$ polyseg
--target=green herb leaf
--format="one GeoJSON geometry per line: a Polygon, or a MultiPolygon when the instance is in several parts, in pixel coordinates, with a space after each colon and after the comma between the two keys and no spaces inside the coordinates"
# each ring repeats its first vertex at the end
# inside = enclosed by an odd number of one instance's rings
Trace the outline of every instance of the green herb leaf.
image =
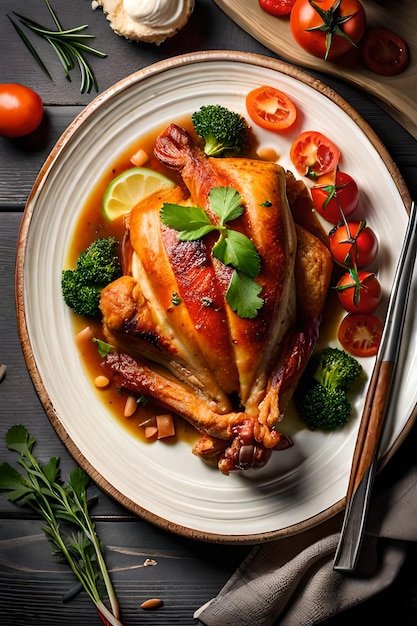
{"type": "Polygon", "coordinates": [[[30,41],[26,35],[18,25],[13,21],[9,15],[6,15],[12,24],[14,28],[29,51],[39,66],[49,79],[52,80],[52,77],[43,61],[30,41]]]}
{"type": "Polygon", "coordinates": [[[213,212],[220,218],[220,226],[239,217],[243,213],[244,209],[243,205],[241,203],[241,196],[235,189],[228,187],[216,187],[211,190],[209,195],[210,207],[213,212]]]}
{"type": "Polygon", "coordinates": [[[23,490],[23,488],[27,486],[25,479],[8,463],[4,463],[0,465],[0,490],[7,490],[19,492],[23,490]]]}
{"type": "Polygon", "coordinates": [[[211,222],[207,214],[202,208],[194,206],[185,206],[168,203],[164,203],[160,213],[161,219],[163,224],[179,231],[179,239],[183,241],[192,241],[197,240],[216,229],[215,225],[211,222]]]}
{"type": "Polygon", "coordinates": [[[77,468],[71,472],[69,484],[65,484],[61,481],[59,467],[60,461],[59,457],[51,457],[45,465],[41,465],[32,453],[35,441],[23,425],[16,425],[6,433],[6,444],[9,449],[19,453],[18,463],[25,472],[25,477],[7,463],[0,465],[0,490],[9,492],[8,499],[16,504],[29,506],[45,519],[46,525],[42,528],[55,553],[59,554],[68,564],[97,608],[103,622],[116,626],[120,626],[118,604],[101,551],[101,544],[89,514],[86,490],[89,480],[81,468],[77,468]],[[112,612],[103,603],[110,599],[112,612]],[[72,531],[69,535],[66,527],[72,531]]]}
{"type": "Polygon", "coordinates": [[[261,265],[261,261],[258,253],[252,241],[245,235],[237,231],[227,229],[225,236],[220,238],[213,248],[212,252],[215,257],[226,265],[228,265],[242,272],[251,278],[256,277],[259,273],[261,265]]]}
{"type": "MultiPolygon", "coordinates": [[[[82,33],[89,25],[84,25],[69,29],[63,29],[48,0],[44,0],[58,30],[51,30],[31,19],[13,11],[20,23],[32,32],[46,40],[52,47],[59,59],[63,67],[66,78],[70,80],[70,71],[78,65],[81,76],[81,84],[80,89],[81,93],[90,93],[92,89],[98,92],[98,86],[95,74],[88,61],[84,58],[83,53],[87,53],[102,57],[108,56],[106,54],[86,45],[85,41],[93,39],[94,35],[82,33]]],[[[8,16],[10,21],[26,46],[38,64],[48,77],[52,80],[50,73],[26,35],[18,25],[8,16]]]]}
{"type": "Polygon", "coordinates": [[[211,190],[209,196],[210,208],[219,219],[219,225],[212,223],[208,215],[201,207],[180,205],[165,203],[160,212],[161,219],[163,224],[179,231],[179,239],[183,241],[195,241],[216,230],[219,232],[219,237],[212,249],[213,256],[224,264],[236,270],[233,274],[226,296],[226,300],[232,308],[240,317],[254,318],[263,304],[263,300],[257,296],[262,289],[253,279],[259,274],[261,267],[261,259],[252,241],[245,234],[229,228],[224,224],[241,216],[244,210],[240,195],[235,189],[227,187],[216,187],[211,190]]]}
{"type": "Polygon", "coordinates": [[[93,338],[92,341],[97,344],[97,348],[100,356],[103,358],[107,356],[114,348],[115,347],[97,338],[93,338]]]}
{"type": "Polygon", "coordinates": [[[35,438],[29,436],[26,428],[22,425],[15,425],[9,429],[6,435],[6,443],[8,450],[15,451],[25,457],[27,453],[31,451],[35,443],[35,438]]]}
{"type": "Polygon", "coordinates": [[[241,318],[253,319],[257,316],[258,312],[262,307],[264,303],[263,299],[259,297],[259,293],[262,291],[262,287],[254,280],[241,272],[234,270],[226,295],[226,299],[230,307],[241,318]]]}

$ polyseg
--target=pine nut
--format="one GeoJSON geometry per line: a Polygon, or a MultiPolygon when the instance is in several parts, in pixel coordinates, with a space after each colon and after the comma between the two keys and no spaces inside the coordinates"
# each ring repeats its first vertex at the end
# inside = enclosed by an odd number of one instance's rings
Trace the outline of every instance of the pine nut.
{"type": "Polygon", "coordinates": [[[136,398],[134,395],[129,395],[126,400],[125,406],[124,409],[124,417],[132,417],[135,412],[138,406],[136,398]]]}
{"type": "Polygon", "coordinates": [[[163,601],[159,599],[155,598],[153,598],[145,601],[140,605],[142,609],[148,610],[153,609],[159,608],[163,605],[163,601]]]}
{"type": "Polygon", "coordinates": [[[100,375],[95,378],[95,386],[98,388],[102,388],[100,389],[107,387],[110,383],[110,379],[103,375],[100,375]]]}

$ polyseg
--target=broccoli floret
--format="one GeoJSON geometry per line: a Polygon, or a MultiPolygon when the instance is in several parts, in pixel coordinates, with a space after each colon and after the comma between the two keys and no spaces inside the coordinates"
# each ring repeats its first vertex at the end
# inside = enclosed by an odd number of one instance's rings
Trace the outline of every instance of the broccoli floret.
{"type": "Polygon", "coordinates": [[[104,287],[121,275],[121,266],[117,255],[118,243],[117,239],[111,236],[93,241],[88,248],[80,253],[74,270],[67,269],[62,272],[61,283],[62,293],[66,304],[79,314],[92,317],[100,317],[99,305],[101,292],[104,287]]]}
{"type": "Polygon", "coordinates": [[[312,358],[298,385],[295,395],[295,403],[300,415],[310,429],[331,431],[341,427],[348,421],[351,413],[351,404],[347,394],[354,383],[359,379],[362,372],[362,367],[358,361],[346,352],[335,348],[328,347],[312,358]]]}
{"type": "Polygon", "coordinates": [[[335,430],[343,426],[349,419],[351,412],[351,404],[345,392],[340,389],[327,388],[317,383],[306,389],[302,398],[298,398],[298,407],[301,418],[304,420],[309,429],[314,430],[323,430],[328,431],[335,430]]]}
{"type": "Polygon", "coordinates": [[[194,128],[197,134],[205,140],[204,151],[208,156],[218,157],[226,155],[231,156],[241,153],[249,146],[249,125],[247,121],[243,116],[220,105],[206,105],[201,107],[198,111],[194,112],[191,117],[194,128]]]}
{"type": "Polygon", "coordinates": [[[340,389],[346,392],[350,389],[352,385],[360,376],[362,368],[359,362],[345,351],[336,348],[326,347],[319,355],[313,376],[315,380],[323,386],[330,389],[340,389]]]}

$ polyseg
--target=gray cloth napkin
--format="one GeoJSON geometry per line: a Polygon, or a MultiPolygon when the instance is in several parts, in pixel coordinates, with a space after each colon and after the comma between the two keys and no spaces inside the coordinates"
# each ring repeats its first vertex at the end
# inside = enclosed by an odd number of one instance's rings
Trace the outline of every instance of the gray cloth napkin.
{"type": "Polygon", "coordinates": [[[340,514],[320,525],[301,534],[256,546],[216,597],[195,612],[194,617],[207,626],[269,626],[276,624],[283,626],[309,626],[318,623],[371,597],[389,586],[397,575],[406,556],[408,542],[417,541],[417,466],[411,466],[401,477],[372,499],[362,550],[355,575],[344,575],[333,570],[333,560],[342,522],[340,514]]]}

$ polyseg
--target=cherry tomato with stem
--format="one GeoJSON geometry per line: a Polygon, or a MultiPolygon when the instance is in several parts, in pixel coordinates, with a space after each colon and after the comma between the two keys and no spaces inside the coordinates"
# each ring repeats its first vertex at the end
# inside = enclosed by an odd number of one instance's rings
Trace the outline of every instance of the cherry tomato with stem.
{"type": "Polygon", "coordinates": [[[324,175],[336,171],[340,158],[340,151],[331,140],[321,133],[317,131],[304,131],[295,139],[290,148],[290,158],[297,171],[300,175],[308,177],[315,180],[324,175]]]}
{"type": "Polygon", "coordinates": [[[362,268],[368,266],[375,260],[378,250],[378,240],[373,230],[367,226],[364,220],[359,222],[347,222],[332,229],[329,234],[329,247],[333,258],[339,265],[350,268],[362,268]]]}
{"type": "Polygon", "coordinates": [[[295,122],[297,115],[297,110],[295,105],[289,97],[283,92],[271,86],[261,86],[249,92],[246,97],[246,107],[249,115],[254,123],[265,129],[276,132],[289,128],[295,122]]]}
{"type": "Polygon", "coordinates": [[[382,334],[382,322],[375,314],[349,314],[344,317],[339,327],[338,334],[338,338],[343,348],[353,356],[358,357],[371,357],[376,355],[380,345],[382,334]]]}
{"type": "Polygon", "coordinates": [[[364,8],[359,0],[304,0],[296,0],[290,16],[290,28],[295,41],[305,50],[315,56],[327,60],[333,60],[345,54],[356,47],[364,35],[366,27],[366,16],[364,8]]]}
{"type": "Polygon", "coordinates": [[[407,44],[404,39],[389,29],[382,27],[378,27],[369,30],[366,34],[363,42],[362,51],[362,57],[365,64],[368,69],[377,74],[385,76],[393,76],[398,74],[405,70],[409,64],[409,49],[407,44]]]}
{"type": "Polygon", "coordinates": [[[337,170],[334,178],[323,182],[323,178],[315,185],[311,189],[311,194],[316,211],[325,219],[332,224],[337,224],[345,218],[350,217],[357,207],[359,202],[359,190],[356,181],[347,173],[337,170]]]}
{"type": "Polygon", "coordinates": [[[259,0],[259,4],[262,9],[267,13],[274,16],[278,17],[282,16],[289,15],[293,7],[295,0],[259,0]]]}
{"type": "Polygon", "coordinates": [[[382,291],[380,283],[374,273],[363,270],[351,269],[343,275],[338,282],[335,288],[341,305],[349,313],[372,313],[380,303],[382,298],[382,291]]]}
{"type": "Polygon", "coordinates": [[[9,83],[4,83],[0,85],[0,135],[10,138],[14,138],[24,136],[30,134],[40,125],[43,115],[43,104],[39,95],[31,89],[21,84],[9,83]]]}

